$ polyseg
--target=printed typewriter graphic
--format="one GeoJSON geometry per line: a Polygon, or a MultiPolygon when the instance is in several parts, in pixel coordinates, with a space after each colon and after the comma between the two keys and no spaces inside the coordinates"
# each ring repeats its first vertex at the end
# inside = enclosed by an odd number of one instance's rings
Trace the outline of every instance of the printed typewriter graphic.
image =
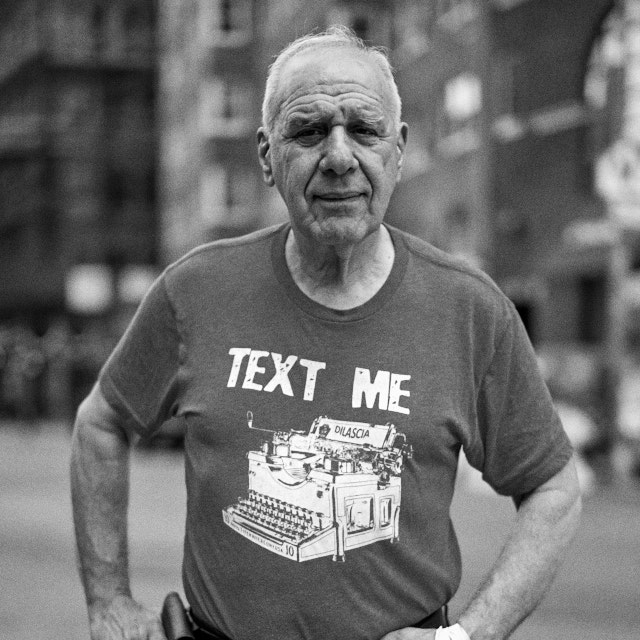
{"type": "MultiPolygon", "coordinates": [[[[249,489],[247,497],[223,510],[224,523],[253,542],[275,553],[299,562],[330,555],[334,561],[344,561],[346,551],[382,540],[398,541],[401,494],[401,473],[405,459],[412,458],[412,448],[392,424],[382,425],[335,420],[320,416],[313,423],[308,433],[293,430],[288,432],[257,429],[271,434],[270,438],[263,441],[260,450],[248,452],[249,468],[249,489]]],[[[253,430],[253,415],[248,411],[248,426],[253,430]]]]}

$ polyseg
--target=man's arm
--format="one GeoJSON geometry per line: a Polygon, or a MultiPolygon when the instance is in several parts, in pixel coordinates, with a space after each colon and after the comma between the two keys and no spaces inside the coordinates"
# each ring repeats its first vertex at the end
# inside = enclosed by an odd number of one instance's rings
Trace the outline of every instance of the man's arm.
{"type": "MultiPolygon", "coordinates": [[[[503,640],[536,608],[549,587],[563,556],[577,529],[581,508],[581,496],[573,459],[558,473],[522,500],[519,506],[514,528],[496,563],[485,581],[457,621],[473,640],[503,640]]],[[[435,632],[415,629],[403,629],[387,635],[383,640],[430,640],[435,637],[435,632]]]]}
{"type": "Polygon", "coordinates": [[[572,459],[561,471],[524,499],[519,507],[514,528],[492,572],[459,619],[460,624],[474,640],[502,639],[507,637],[539,604],[549,587],[564,555],[577,530],[581,509],[581,496],[574,463],[572,459]]]}
{"type": "Polygon", "coordinates": [[[71,463],[71,491],[80,573],[86,596],[92,640],[165,640],[158,617],[145,609],[132,599],[129,582],[127,536],[127,512],[129,492],[129,435],[115,412],[106,401],[97,385],[79,408],[74,430],[71,463]]]}

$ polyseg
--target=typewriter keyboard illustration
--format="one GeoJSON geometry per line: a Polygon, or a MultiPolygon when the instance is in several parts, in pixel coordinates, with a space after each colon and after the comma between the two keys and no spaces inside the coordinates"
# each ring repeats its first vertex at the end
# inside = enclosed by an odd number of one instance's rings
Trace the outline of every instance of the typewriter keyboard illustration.
{"type": "MultiPolygon", "coordinates": [[[[330,555],[334,561],[345,561],[345,551],[383,540],[397,541],[399,536],[399,517],[401,497],[401,473],[405,459],[411,458],[412,451],[403,434],[397,432],[394,426],[332,420],[322,416],[314,421],[308,433],[297,431],[268,431],[272,437],[262,441],[260,448],[247,454],[249,462],[249,494],[223,510],[224,522],[239,534],[262,547],[289,559],[299,562],[330,555]]],[[[253,428],[253,416],[249,413],[249,428],[253,428]]]]}
{"type": "Polygon", "coordinates": [[[279,535],[292,542],[297,543],[308,538],[322,529],[321,517],[308,509],[250,490],[248,499],[241,498],[236,507],[238,515],[244,517],[248,523],[252,523],[265,530],[265,533],[272,530],[274,535],[279,535]]]}

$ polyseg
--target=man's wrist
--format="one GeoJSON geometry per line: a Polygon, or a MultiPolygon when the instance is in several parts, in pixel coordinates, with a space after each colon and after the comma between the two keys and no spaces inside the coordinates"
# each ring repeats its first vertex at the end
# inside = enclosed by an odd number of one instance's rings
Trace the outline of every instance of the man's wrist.
{"type": "Polygon", "coordinates": [[[453,625],[448,627],[439,627],[436,631],[435,640],[470,640],[470,637],[462,627],[461,625],[457,623],[453,625]]]}

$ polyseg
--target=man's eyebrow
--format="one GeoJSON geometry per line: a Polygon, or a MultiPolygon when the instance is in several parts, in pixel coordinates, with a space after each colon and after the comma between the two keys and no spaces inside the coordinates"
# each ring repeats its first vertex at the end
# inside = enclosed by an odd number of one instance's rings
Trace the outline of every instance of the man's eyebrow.
{"type": "MultiPolygon", "coordinates": [[[[283,120],[283,125],[285,130],[291,131],[311,125],[324,125],[334,114],[330,111],[316,108],[310,109],[303,107],[302,108],[293,110],[286,114],[283,120]]],[[[376,108],[357,106],[359,107],[353,108],[346,107],[346,124],[351,126],[356,125],[364,125],[373,127],[377,130],[388,129],[388,114],[383,110],[376,108]]]]}
{"type": "Polygon", "coordinates": [[[369,113],[364,113],[356,114],[353,120],[362,123],[372,125],[383,125],[385,122],[385,115],[373,112],[369,113]]]}
{"type": "Polygon", "coordinates": [[[299,126],[303,126],[309,124],[323,122],[323,117],[319,114],[308,114],[294,113],[287,117],[285,120],[286,125],[294,127],[299,126]]]}
{"type": "Polygon", "coordinates": [[[360,121],[369,124],[383,123],[389,114],[380,108],[372,106],[359,106],[355,108],[347,108],[347,118],[353,121],[360,121]]]}

